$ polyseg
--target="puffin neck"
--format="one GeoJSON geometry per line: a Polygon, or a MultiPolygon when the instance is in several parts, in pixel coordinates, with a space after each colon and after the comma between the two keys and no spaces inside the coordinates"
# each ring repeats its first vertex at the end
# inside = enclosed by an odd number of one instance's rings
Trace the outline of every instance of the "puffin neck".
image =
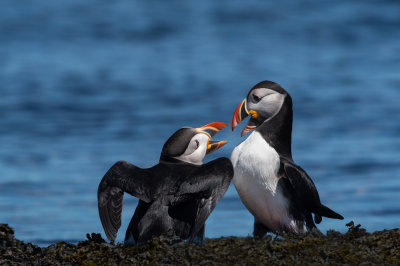
{"type": "Polygon", "coordinates": [[[181,162],[180,160],[173,158],[169,156],[167,156],[162,153],[161,152],[160,160],[158,161],[162,162],[173,163],[177,163],[181,162]]]}
{"type": "Polygon", "coordinates": [[[256,129],[271,146],[282,156],[292,159],[291,144],[292,126],[293,116],[292,105],[292,101],[291,96],[287,94],[281,109],[275,116],[270,119],[266,121],[258,127],[256,129]]]}
{"type": "Polygon", "coordinates": [[[195,164],[191,164],[187,162],[182,161],[178,159],[165,155],[162,152],[159,160],[160,163],[169,163],[178,164],[189,165],[193,165],[195,164]]]}

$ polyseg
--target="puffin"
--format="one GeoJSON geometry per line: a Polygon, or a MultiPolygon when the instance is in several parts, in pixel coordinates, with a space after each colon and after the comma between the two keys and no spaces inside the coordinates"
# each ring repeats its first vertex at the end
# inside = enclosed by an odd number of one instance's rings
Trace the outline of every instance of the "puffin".
{"type": "Polygon", "coordinates": [[[150,168],[140,168],[126,161],[118,161],[106,172],[98,187],[98,209],[101,222],[106,235],[110,242],[114,244],[121,221],[124,192],[138,198],[139,202],[128,226],[125,236],[124,245],[128,246],[144,243],[153,237],[165,234],[176,236],[185,241],[200,243],[204,241],[205,222],[228,188],[233,176],[233,169],[231,161],[227,158],[222,157],[203,164],[203,160],[206,154],[210,154],[225,145],[228,141],[211,141],[212,137],[228,124],[220,122],[214,122],[198,128],[185,127],[176,131],[165,143],[162,149],[159,163],[150,168]]]}
{"type": "Polygon", "coordinates": [[[321,203],[319,195],[314,183],[305,170],[295,163],[292,157],[291,142],[293,116],[292,99],[288,92],[275,82],[269,81],[262,81],[251,88],[246,97],[235,110],[232,120],[232,130],[248,116],[251,116],[240,135],[243,136],[250,132],[249,137],[235,147],[231,154],[231,159],[234,169],[233,182],[242,202],[254,217],[253,235],[260,237],[269,232],[277,233],[314,234],[322,234],[317,228],[315,224],[319,224],[322,220],[322,216],[335,219],[344,219],[342,216],[321,203]]]}

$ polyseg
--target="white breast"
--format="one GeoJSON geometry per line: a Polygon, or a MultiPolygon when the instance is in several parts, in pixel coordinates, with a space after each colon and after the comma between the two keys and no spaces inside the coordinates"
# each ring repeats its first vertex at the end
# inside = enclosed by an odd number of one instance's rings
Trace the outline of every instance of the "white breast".
{"type": "Polygon", "coordinates": [[[254,216],[265,225],[271,229],[276,231],[281,230],[282,226],[290,226],[291,220],[288,215],[288,202],[283,196],[278,185],[279,178],[277,176],[280,165],[280,159],[278,154],[264,139],[259,132],[255,131],[243,142],[234,149],[231,156],[231,160],[234,168],[234,176],[233,181],[236,188],[243,203],[254,216]]]}

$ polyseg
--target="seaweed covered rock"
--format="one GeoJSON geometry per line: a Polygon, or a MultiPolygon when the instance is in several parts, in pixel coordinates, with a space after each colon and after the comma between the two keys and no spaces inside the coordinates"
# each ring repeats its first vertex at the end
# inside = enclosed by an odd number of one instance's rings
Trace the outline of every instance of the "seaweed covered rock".
{"type": "Polygon", "coordinates": [[[39,264],[43,257],[42,250],[41,248],[35,245],[30,243],[26,244],[22,241],[18,240],[14,237],[14,230],[6,224],[0,224],[0,265],[7,264],[17,264],[29,262],[33,264],[39,264]]]}
{"type": "Polygon", "coordinates": [[[370,233],[352,223],[348,223],[348,233],[343,234],[331,230],[327,232],[327,236],[312,236],[286,235],[278,236],[268,235],[261,238],[245,237],[225,237],[213,239],[207,239],[205,244],[189,244],[171,236],[162,236],[154,238],[143,245],[130,247],[125,247],[121,244],[113,245],[106,243],[99,234],[88,235],[88,240],[79,242],[76,245],[64,242],[59,242],[43,249],[30,243],[26,244],[14,238],[14,231],[6,225],[0,225],[0,264],[63,265],[71,265],[84,264],[95,265],[128,264],[132,265],[177,264],[197,265],[256,264],[288,265],[309,264],[359,264],[363,263],[372,264],[386,264],[391,265],[400,263],[400,229],[387,230],[370,233]]]}

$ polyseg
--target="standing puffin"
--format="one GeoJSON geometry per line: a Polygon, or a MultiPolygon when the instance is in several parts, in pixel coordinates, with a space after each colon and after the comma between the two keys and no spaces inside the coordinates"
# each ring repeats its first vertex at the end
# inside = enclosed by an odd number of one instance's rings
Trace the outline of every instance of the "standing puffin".
{"type": "Polygon", "coordinates": [[[234,175],[233,182],[243,203],[254,217],[254,236],[261,236],[268,232],[289,232],[306,234],[314,231],[320,233],[313,222],[312,213],[314,213],[314,220],[318,225],[322,220],[321,216],[338,219],[344,219],[341,215],[321,204],[318,192],[312,180],[302,168],[294,163],[292,156],[291,147],[292,121],[293,117],[291,96],[279,84],[269,81],[264,81],[257,84],[249,91],[246,99],[242,101],[235,111],[232,121],[232,130],[244,119],[250,114],[251,117],[242,132],[242,136],[254,130],[249,137],[235,148],[230,156],[234,169],[234,175]]]}
{"type": "Polygon", "coordinates": [[[127,229],[124,244],[130,245],[143,243],[155,236],[165,233],[171,233],[187,241],[203,242],[204,236],[204,228],[206,220],[228,188],[233,175],[233,168],[229,158],[219,158],[203,165],[203,160],[206,155],[218,149],[227,143],[226,141],[210,141],[212,136],[228,125],[221,122],[214,122],[199,128],[181,128],[172,135],[163,146],[159,163],[151,168],[143,169],[124,161],[119,161],[112,166],[103,177],[98,188],[98,209],[102,225],[108,239],[113,243],[121,224],[121,216],[124,191],[140,199],[138,205],[127,229]]]}

